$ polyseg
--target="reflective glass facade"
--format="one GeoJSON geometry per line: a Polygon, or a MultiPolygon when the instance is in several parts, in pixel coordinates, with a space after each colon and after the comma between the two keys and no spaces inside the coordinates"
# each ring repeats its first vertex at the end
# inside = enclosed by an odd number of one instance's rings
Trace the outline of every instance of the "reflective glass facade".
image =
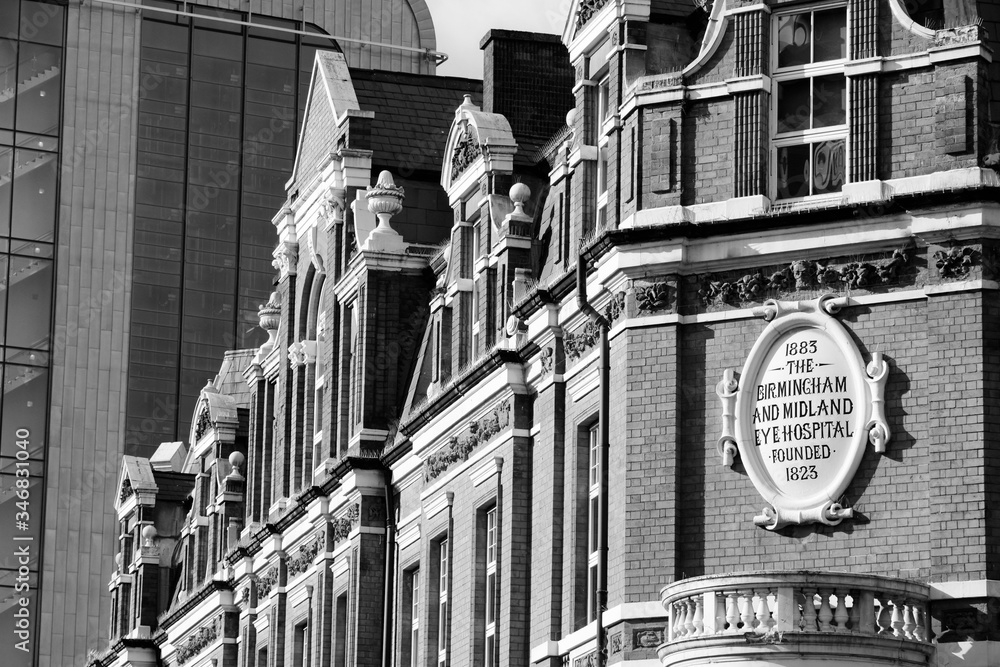
{"type": "MultiPolygon", "coordinates": [[[[290,174],[315,48],[338,48],[331,40],[265,28],[303,29],[302,23],[252,16],[258,28],[219,20],[248,21],[246,14],[187,5],[196,18],[146,11],[142,19],[133,283],[125,452],[148,455],[160,442],[186,438],[198,392],[217,372],[225,350],[257,346],[266,338],[258,326],[257,306],[267,301],[275,272],[271,265],[276,236],[270,220],[285,200],[284,185],[290,174]]],[[[160,7],[180,9],[176,3],[155,2],[160,7]]]]}
{"type": "Polygon", "coordinates": [[[59,150],[65,9],[59,4],[24,0],[0,2],[0,373],[4,385],[0,405],[0,651],[5,667],[31,666],[38,644],[36,634],[39,566],[41,562],[44,479],[48,437],[46,430],[49,402],[50,353],[66,342],[51,340],[54,245],[58,205],[59,150]]]}

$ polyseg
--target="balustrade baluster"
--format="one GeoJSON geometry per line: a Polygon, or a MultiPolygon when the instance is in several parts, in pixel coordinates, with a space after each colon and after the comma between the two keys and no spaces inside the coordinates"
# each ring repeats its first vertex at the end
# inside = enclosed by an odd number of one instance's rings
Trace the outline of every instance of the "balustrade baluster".
{"type": "Polygon", "coordinates": [[[891,625],[893,629],[893,635],[896,637],[903,637],[904,635],[903,630],[904,624],[902,616],[901,601],[897,599],[890,601],[892,605],[891,625]]]}
{"type": "Polygon", "coordinates": [[[683,600],[684,608],[684,619],[685,637],[691,637],[694,631],[694,625],[693,623],[694,609],[692,601],[690,598],[683,600]]]}
{"type": "Polygon", "coordinates": [[[847,626],[848,614],[846,603],[846,592],[843,590],[838,590],[834,592],[837,601],[837,605],[834,611],[834,620],[836,624],[835,632],[848,632],[847,626]]]}
{"type": "Polygon", "coordinates": [[[721,592],[716,592],[712,594],[714,614],[714,623],[713,634],[719,634],[725,633],[726,623],[726,598],[721,592]]]}
{"type": "Polygon", "coordinates": [[[804,617],[803,610],[805,609],[806,597],[800,590],[794,590],[792,597],[792,628],[796,630],[802,630],[804,626],[804,617]],[[800,611],[800,603],[802,607],[800,611]]]}
{"type": "Polygon", "coordinates": [[[849,610],[849,616],[848,621],[850,625],[850,632],[859,632],[860,628],[860,598],[855,594],[851,594],[852,604],[849,610]]]}
{"type": "Polygon", "coordinates": [[[740,620],[739,610],[738,595],[737,591],[730,591],[726,597],[726,621],[728,625],[726,629],[726,633],[733,634],[738,633],[739,629],[738,625],[740,620]]]}
{"type": "Polygon", "coordinates": [[[832,632],[833,628],[831,622],[833,619],[833,613],[830,607],[829,601],[830,595],[830,591],[826,590],[820,590],[819,593],[821,602],[818,615],[820,632],[832,632]]]}
{"type": "Polygon", "coordinates": [[[754,631],[758,634],[766,634],[770,628],[771,616],[767,600],[767,591],[754,591],[759,598],[760,602],[755,611],[755,624],[754,631]]]}
{"type": "Polygon", "coordinates": [[[907,639],[915,639],[915,634],[916,624],[914,616],[914,604],[908,600],[904,602],[903,617],[903,630],[904,634],[907,639]]]}
{"type": "Polygon", "coordinates": [[[926,642],[927,640],[926,623],[926,615],[925,610],[921,604],[914,604],[913,611],[915,627],[914,632],[914,637],[917,641],[926,642]]]}
{"type": "Polygon", "coordinates": [[[879,611],[876,617],[876,634],[880,635],[890,633],[892,630],[890,625],[891,619],[888,603],[888,599],[885,595],[880,593],[878,598],[879,602],[879,611]]]}
{"type": "Polygon", "coordinates": [[[741,632],[745,633],[753,631],[754,610],[753,609],[753,594],[751,590],[749,595],[744,592],[739,592],[739,597],[742,611],[741,616],[742,625],[741,632]]]}
{"type": "Polygon", "coordinates": [[[697,595],[694,599],[694,611],[692,623],[694,635],[700,635],[704,634],[704,611],[703,598],[697,595]]]}
{"type": "Polygon", "coordinates": [[[672,609],[673,609],[671,631],[673,636],[676,638],[684,636],[685,632],[683,623],[685,611],[682,601],[678,601],[673,602],[672,609]]]}

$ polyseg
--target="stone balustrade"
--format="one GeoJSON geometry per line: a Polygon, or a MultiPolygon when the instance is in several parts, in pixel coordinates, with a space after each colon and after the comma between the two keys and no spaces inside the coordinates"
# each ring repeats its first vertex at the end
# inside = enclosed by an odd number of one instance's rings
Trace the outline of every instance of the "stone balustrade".
{"type": "Polygon", "coordinates": [[[843,664],[878,664],[880,655],[897,650],[885,644],[906,644],[915,664],[925,661],[933,648],[929,641],[928,604],[929,588],[917,582],[878,576],[830,572],[797,571],[716,575],[686,579],[664,587],[661,593],[661,601],[669,615],[666,643],[659,650],[664,665],[696,664],[700,661],[710,662],[714,645],[731,657],[733,643],[749,655],[755,646],[767,646],[770,654],[780,653],[781,643],[793,650],[781,664],[807,664],[810,652],[817,659],[839,658],[840,650],[859,658],[843,664]]]}

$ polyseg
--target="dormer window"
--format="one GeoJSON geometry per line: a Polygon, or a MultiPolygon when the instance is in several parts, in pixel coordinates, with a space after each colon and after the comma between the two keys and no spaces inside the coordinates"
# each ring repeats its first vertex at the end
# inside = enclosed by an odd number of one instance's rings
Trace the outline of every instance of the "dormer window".
{"type": "Polygon", "coordinates": [[[773,93],[772,136],[773,191],[776,199],[791,199],[840,192],[846,179],[847,121],[847,89],[844,68],[847,57],[847,11],[844,5],[825,6],[779,14],[774,17],[774,33],[777,37],[772,50],[773,93]]]}

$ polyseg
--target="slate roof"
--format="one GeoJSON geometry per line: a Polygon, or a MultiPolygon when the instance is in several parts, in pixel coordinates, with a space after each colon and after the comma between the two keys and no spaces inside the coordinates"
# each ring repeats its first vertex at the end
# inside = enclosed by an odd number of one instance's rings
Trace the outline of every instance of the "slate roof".
{"type": "Polygon", "coordinates": [[[406,174],[416,170],[440,171],[443,161],[443,152],[457,107],[462,104],[465,94],[471,94],[474,104],[482,106],[482,82],[474,79],[357,69],[350,69],[351,75],[360,109],[372,111],[376,114],[372,124],[373,167],[377,169],[387,168],[395,172],[406,174]]]}

